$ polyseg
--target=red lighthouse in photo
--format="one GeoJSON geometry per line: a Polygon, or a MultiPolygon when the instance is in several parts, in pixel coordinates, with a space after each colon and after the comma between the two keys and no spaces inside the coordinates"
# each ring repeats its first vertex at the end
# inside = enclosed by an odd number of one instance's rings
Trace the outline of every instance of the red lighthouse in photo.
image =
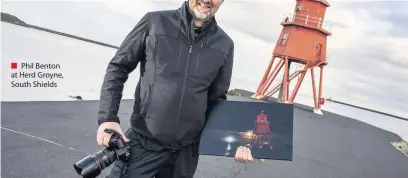
{"type": "Polygon", "coordinates": [[[259,115],[256,116],[254,133],[253,134],[250,146],[253,147],[253,145],[254,141],[256,146],[257,144],[259,148],[263,148],[263,145],[267,144],[271,150],[272,149],[274,148],[271,145],[271,137],[270,122],[269,122],[266,114],[262,111],[259,115]]]}
{"type": "Polygon", "coordinates": [[[262,79],[255,94],[251,97],[259,99],[267,99],[280,90],[278,100],[281,102],[293,103],[297,93],[307,72],[310,71],[312,82],[315,112],[321,114],[322,92],[323,69],[327,62],[326,52],[327,42],[327,37],[332,34],[324,28],[324,20],[326,8],[330,6],[328,2],[324,0],[297,0],[293,15],[287,16],[281,24],[283,28],[274,50],[272,58],[262,79]],[[316,91],[315,70],[316,66],[320,68],[319,86],[318,93],[316,91]],[[291,63],[300,63],[301,67],[293,71],[289,71],[291,63]],[[289,87],[291,81],[297,77],[299,76],[291,93],[289,87]],[[276,77],[283,67],[283,75],[282,79],[276,79],[276,77]]]}

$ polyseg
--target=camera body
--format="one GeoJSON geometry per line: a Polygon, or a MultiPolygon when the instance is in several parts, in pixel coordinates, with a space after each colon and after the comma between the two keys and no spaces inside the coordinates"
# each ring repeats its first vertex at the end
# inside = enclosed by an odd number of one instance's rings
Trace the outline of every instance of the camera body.
{"type": "Polygon", "coordinates": [[[112,148],[112,150],[115,154],[117,158],[118,159],[122,161],[128,161],[128,160],[130,157],[130,151],[129,153],[130,146],[125,142],[120,134],[114,130],[110,129],[105,129],[105,132],[109,133],[113,133],[113,134],[110,139],[109,144],[109,148],[112,148]]]}
{"type": "Polygon", "coordinates": [[[105,129],[104,132],[112,134],[109,141],[109,147],[103,149],[97,152],[82,159],[75,164],[74,165],[76,172],[84,178],[94,178],[98,176],[101,172],[105,168],[110,166],[112,163],[118,159],[126,163],[130,158],[130,147],[123,139],[121,135],[116,131],[112,129],[105,129]]]}

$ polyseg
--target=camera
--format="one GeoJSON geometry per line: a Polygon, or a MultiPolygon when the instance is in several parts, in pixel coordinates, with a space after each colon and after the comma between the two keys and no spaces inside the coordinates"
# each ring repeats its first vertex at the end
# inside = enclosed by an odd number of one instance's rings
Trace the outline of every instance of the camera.
{"type": "Polygon", "coordinates": [[[77,162],[74,166],[76,172],[84,178],[94,178],[98,176],[101,172],[105,168],[110,166],[112,163],[118,159],[125,162],[129,160],[130,156],[129,150],[130,146],[124,141],[121,135],[116,131],[112,129],[105,129],[104,132],[107,133],[112,134],[109,141],[109,147],[103,149],[93,154],[88,156],[77,162]]]}

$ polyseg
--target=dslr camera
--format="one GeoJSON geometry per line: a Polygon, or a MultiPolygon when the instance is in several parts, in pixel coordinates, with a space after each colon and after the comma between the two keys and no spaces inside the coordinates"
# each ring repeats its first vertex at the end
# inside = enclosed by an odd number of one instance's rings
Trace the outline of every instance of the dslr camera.
{"type": "Polygon", "coordinates": [[[101,172],[105,168],[110,166],[112,163],[118,159],[122,161],[126,162],[130,159],[130,154],[129,150],[130,146],[124,141],[121,135],[116,131],[112,129],[105,129],[104,132],[107,133],[112,134],[109,141],[109,147],[103,149],[93,154],[88,156],[77,162],[74,166],[76,172],[84,178],[94,178],[98,176],[101,172]]]}

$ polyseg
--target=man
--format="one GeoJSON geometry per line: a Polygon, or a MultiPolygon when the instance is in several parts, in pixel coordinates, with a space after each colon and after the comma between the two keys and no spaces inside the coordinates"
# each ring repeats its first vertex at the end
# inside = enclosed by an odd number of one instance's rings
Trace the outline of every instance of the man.
{"type": "MultiPolygon", "coordinates": [[[[225,99],[230,83],[233,65],[234,44],[230,37],[217,25],[214,15],[222,4],[224,0],[188,0],[177,10],[149,12],[143,17],[127,36],[108,66],[102,87],[98,118],[99,128],[97,134],[97,141],[99,145],[108,146],[110,135],[103,132],[105,128],[110,128],[120,132],[131,147],[131,157],[128,162],[116,161],[109,176],[110,178],[127,177],[147,178],[158,177],[192,178],[196,170],[198,159],[199,138],[205,122],[207,103],[209,99],[225,99]],[[120,126],[120,122],[117,115],[124,85],[128,78],[128,74],[134,70],[140,64],[140,77],[135,94],[135,101],[131,118],[131,128],[124,134],[120,126]]],[[[237,152],[236,161],[245,163],[253,160],[248,148],[239,148],[237,152]]]]}

